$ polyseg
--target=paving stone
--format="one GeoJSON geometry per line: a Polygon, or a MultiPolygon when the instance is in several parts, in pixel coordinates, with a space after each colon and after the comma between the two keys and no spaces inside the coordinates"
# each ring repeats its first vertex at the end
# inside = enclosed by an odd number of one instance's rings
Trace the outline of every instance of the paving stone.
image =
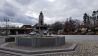
{"type": "MultiPolygon", "coordinates": [[[[75,41],[71,41],[69,42],[78,43],[78,45],[75,50],[75,51],[68,52],[58,53],[60,52],[56,53],[50,53],[43,55],[46,56],[98,56],[98,41],[85,41],[81,42],[83,41],[79,41],[75,42],[77,41],[73,42],[75,41]]],[[[18,56],[16,55],[8,54],[4,53],[2,53],[1,51],[0,56],[18,56]]]]}
{"type": "MultiPolygon", "coordinates": [[[[78,45],[75,50],[75,51],[72,52],[62,53],[63,56],[98,56],[98,44],[97,46],[98,42],[98,41],[87,41],[79,42],[78,40],[78,45]]],[[[53,55],[55,55],[54,53],[53,55]]],[[[51,55],[52,55],[52,54],[51,53],[51,55]]],[[[60,56],[60,55],[59,54],[59,56],[60,56]]]]}

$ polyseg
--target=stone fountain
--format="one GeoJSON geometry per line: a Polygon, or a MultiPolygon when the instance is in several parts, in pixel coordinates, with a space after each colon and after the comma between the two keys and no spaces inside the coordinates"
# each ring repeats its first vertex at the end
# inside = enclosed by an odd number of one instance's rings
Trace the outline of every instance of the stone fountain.
{"type": "Polygon", "coordinates": [[[57,52],[71,51],[75,49],[76,45],[77,44],[70,44],[70,45],[65,43],[65,36],[56,36],[48,35],[48,36],[43,34],[43,13],[41,12],[39,16],[39,22],[38,26],[39,26],[37,30],[39,30],[39,35],[24,36],[15,37],[15,42],[9,43],[5,43],[0,46],[0,50],[7,53],[22,55],[24,56],[25,54],[25,56],[28,55],[26,56],[31,55],[36,55],[34,54],[38,55],[46,53],[57,52]]]}
{"type": "Polygon", "coordinates": [[[42,17],[44,17],[42,12],[40,12],[39,19],[39,23],[37,27],[39,28],[36,30],[39,30],[39,35],[37,35],[26,37],[17,37],[16,40],[16,44],[19,46],[26,46],[39,47],[47,47],[60,46],[65,44],[65,37],[55,36],[47,36],[46,34],[46,37],[43,33],[44,28],[43,30],[44,26],[44,18],[42,17]]]}

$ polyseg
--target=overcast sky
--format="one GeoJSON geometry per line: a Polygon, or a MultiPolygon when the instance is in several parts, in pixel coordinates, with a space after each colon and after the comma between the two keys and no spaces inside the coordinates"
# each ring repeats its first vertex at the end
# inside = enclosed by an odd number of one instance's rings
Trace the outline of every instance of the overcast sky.
{"type": "Polygon", "coordinates": [[[83,20],[82,19],[83,15],[85,12],[90,13],[94,10],[97,10],[98,8],[98,0],[0,0],[0,25],[1,25],[5,24],[3,22],[4,20],[2,19],[7,18],[9,18],[11,24],[12,22],[14,26],[16,23],[16,25],[27,24],[32,24],[32,25],[38,22],[38,16],[41,10],[42,12],[43,10],[44,18],[45,23],[49,23],[49,24],[54,22],[57,21],[64,21],[67,19],[65,18],[71,17],[75,19],[83,20]]]}

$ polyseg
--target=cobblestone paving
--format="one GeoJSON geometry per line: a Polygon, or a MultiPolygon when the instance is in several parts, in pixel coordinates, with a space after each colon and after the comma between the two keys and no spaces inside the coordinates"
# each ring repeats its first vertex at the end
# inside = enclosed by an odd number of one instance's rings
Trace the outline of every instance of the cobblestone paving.
{"type": "MultiPolygon", "coordinates": [[[[9,54],[1,52],[0,51],[0,56],[19,56],[17,55],[9,54]]],[[[4,43],[4,38],[0,38],[0,45],[4,43]]],[[[0,35],[0,37],[1,37],[1,36],[0,35]]]]}
{"type": "Polygon", "coordinates": [[[9,54],[0,52],[0,56],[19,56],[17,55],[9,54]]]}
{"type": "Polygon", "coordinates": [[[44,56],[98,56],[98,41],[78,41],[78,45],[75,50],[76,51],[66,52],[61,53],[63,52],[60,53],[57,53],[47,54],[44,56]]]}
{"type": "MultiPolygon", "coordinates": [[[[78,43],[78,45],[75,50],[75,51],[64,52],[52,53],[48,54],[50,53],[44,55],[47,56],[98,56],[98,41],[93,41],[95,40],[91,41],[70,41],[68,42],[74,43],[78,43]]],[[[8,54],[0,52],[0,56],[18,56],[16,55],[8,54]]]]}

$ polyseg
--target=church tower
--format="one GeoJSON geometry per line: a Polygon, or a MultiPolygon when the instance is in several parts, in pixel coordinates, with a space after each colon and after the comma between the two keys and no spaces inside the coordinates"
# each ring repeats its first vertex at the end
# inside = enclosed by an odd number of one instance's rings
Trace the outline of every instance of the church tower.
{"type": "Polygon", "coordinates": [[[44,16],[41,10],[39,17],[39,26],[43,26],[44,24],[44,16]]]}

